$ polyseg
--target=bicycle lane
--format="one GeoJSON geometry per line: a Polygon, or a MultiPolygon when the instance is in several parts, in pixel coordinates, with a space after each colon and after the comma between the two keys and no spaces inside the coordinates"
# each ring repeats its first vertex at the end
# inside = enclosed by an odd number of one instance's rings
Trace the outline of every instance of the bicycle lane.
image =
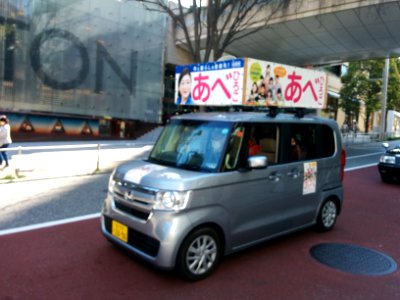
{"type": "Polygon", "coordinates": [[[310,229],[271,241],[225,258],[215,273],[205,280],[193,283],[182,281],[172,273],[156,270],[109,244],[102,235],[98,218],[0,236],[0,273],[0,299],[111,299],[123,297],[138,299],[228,299],[319,299],[356,298],[379,299],[398,299],[400,295],[400,270],[384,276],[357,275],[337,270],[326,266],[313,259],[309,252],[313,246],[322,243],[344,243],[366,247],[389,255],[400,265],[400,225],[398,215],[400,204],[399,186],[383,184],[375,167],[346,172],[345,179],[345,202],[343,211],[334,230],[325,234],[319,234],[310,229]]]}

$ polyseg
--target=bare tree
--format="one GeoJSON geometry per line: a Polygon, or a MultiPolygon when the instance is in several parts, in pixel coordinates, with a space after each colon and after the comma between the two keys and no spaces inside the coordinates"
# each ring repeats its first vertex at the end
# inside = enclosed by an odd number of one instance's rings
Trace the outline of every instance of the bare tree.
{"type": "Polygon", "coordinates": [[[176,29],[182,30],[184,38],[181,42],[187,46],[187,51],[191,54],[193,61],[197,62],[215,60],[219,59],[224,53],[229,45],[249,34],[252,34],[267,27],[272,17],[278,13],[285,11],[291,2],[302,2],[299,0],[198,0],[193,0],[191,7],[187,8],[182,5],[182,1],[178,0],[176,4],[162,0],[138,0],[149,10],[163,12],[167,13],[172,20],[176,29]]]}

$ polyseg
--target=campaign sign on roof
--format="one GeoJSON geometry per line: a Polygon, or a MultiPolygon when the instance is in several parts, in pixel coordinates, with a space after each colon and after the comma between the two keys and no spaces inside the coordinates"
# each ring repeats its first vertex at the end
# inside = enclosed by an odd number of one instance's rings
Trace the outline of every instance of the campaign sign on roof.
{"type": "Polygon", "coordinates": [[[176,104],[187,105],[208,105],[213,106],[242,105],[243,97],[244,69],[244,59],[234,59],[225,61],[196,64],[185,66],[178,66],[176,69],[176,75],[175,100],[176,104]]]}
{"type": "Polygon", "coordinates": [[[320,71],[291,66],[270,62],[257,60],[248,58],[246,62],[245,80],[244,105],[270,106],[287,107],[318,108],[324,108],[326,104],[327,86],[327,78],[326,73],[320,71]]]}
{"type": "Polygon", "coordinates": [[[176,104],[185,105],[196,105],[223,106],[230,105],[294,107],[315,108],[324,108],[326,103],[327,87],[327,77],[324,72],[247,58],[242,58],[225,61],[181,66],[176,68],[176,104]]]}

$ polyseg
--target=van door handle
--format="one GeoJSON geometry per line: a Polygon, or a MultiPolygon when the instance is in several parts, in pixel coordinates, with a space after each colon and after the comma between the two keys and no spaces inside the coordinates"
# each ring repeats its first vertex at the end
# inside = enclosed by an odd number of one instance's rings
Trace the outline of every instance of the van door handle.
{"type": "Polygon", "coordinates": [[[280,181],[280,180],[282,176],[281,174],[277,172],[274,172],[272,173],[268,176],[268,179],[271,181],[277,182],[280,181]]]}
{"type": "Polygon", "coordinates": [[[297,168],[291,170],[286,174],[290,177],[294,179],[297,179],[300,175],[301,174],[299,169],[297,168]]]}

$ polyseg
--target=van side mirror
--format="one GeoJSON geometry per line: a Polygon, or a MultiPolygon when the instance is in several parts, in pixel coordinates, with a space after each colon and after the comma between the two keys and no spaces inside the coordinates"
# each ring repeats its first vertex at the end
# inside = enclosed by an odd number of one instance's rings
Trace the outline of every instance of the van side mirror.
{"type": "Polygon", "coordinates": [[[383,144],[382,142],[382,146],[386,149],[389,148],[389,143],[385,142],[383,144]]]}
{"type": "Polygon", "coordinates": [[[248,167],[251,169],[257,169],[266,168],[268,165],[268,160],[266,156],[258,155],[254,156],[250,156],[247,161],[248,167]]]}

